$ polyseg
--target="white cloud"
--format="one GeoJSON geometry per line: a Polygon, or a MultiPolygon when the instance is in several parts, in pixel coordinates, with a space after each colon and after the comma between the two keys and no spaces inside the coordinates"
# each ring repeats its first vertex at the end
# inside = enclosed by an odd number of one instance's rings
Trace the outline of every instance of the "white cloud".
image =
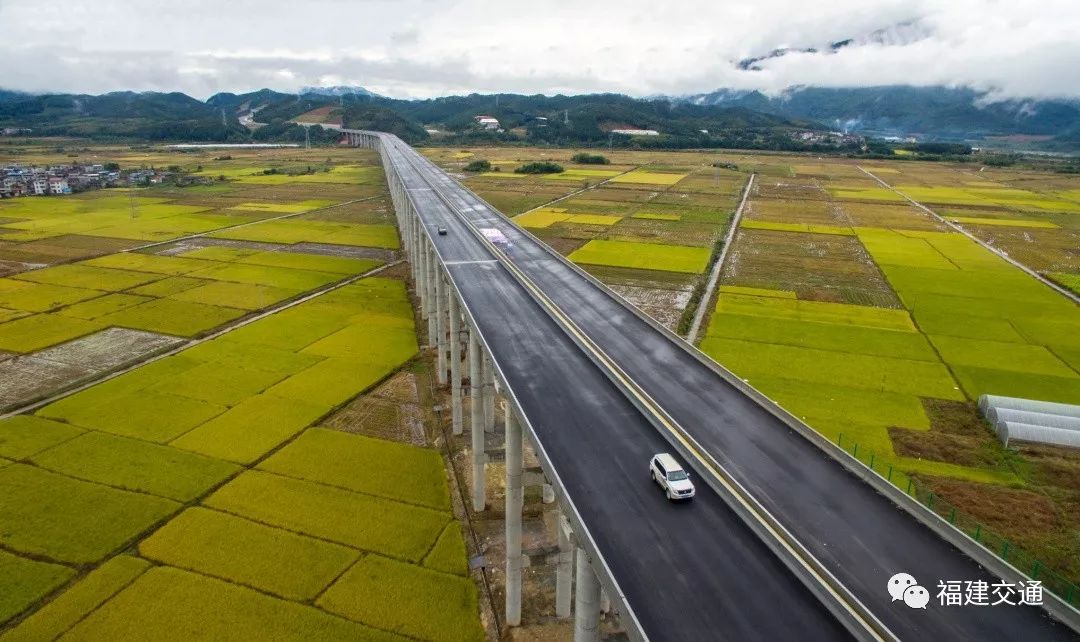
{"type": "Polygon", "coordinates": [[[793,85],[860,86],[897,83],[963,85],[992,91],[997,96],[1080,96],[1080,6],[1075,1],[1049,0],[1037,4],[986,0],[835,0],[821,7],[791,0],[756,0],[752,3],[691,0],[665,6],[652,0],[551,0],[541,3],[499,3],[474,0],[439,2],[420,0],[315,0],[303,2],[193,0],[170,4],[139,0],[100,0],[86,4],[45,0],[3,0],[0,4],[0,86],[33,91],[180,90],[202,98],[218,91],[244,91],[265,86],[282,90],[341,81],[361,84],[376,92],[405,98],[471,92],[579,93],[614,90],[634,95],[697,93],[721,87],[756,89],[774,93],[793,85]],[[739,69],[735,62],[782,47],[819,47],[850,37],[856,42],[834,53],[795,53],[762,61],[756,71],[739,69]]]}

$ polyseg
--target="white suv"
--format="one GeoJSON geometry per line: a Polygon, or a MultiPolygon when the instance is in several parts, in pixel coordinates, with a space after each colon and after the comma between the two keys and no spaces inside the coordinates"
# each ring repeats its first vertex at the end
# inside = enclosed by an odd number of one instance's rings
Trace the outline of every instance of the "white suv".
{"type": "Polygon", "coordinates": [[[669,500],[692,499],[695,494],[695,488],[690,480],[689,475],[671,455],[666,453],[661,453],[653,456],[650,463],[650,473],[652,478],[666,494],[669,500]]]}

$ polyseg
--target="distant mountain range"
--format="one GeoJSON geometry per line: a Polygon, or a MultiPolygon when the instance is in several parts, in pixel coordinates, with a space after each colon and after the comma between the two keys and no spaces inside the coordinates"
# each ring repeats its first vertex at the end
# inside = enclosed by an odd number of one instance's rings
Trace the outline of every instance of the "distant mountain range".
{"type": "Polygon", "coordinates": [[[878,45],[893,46],[913,43],[929,35],[931,31],[920,20],[907,20],[892,25],[886,28],[877,29],[864,34],[820,45],[800,48],[790,47],[777,48],[765,54],[744,58],[736,63],[736,67],[745,71],[762,71],[764,62],[797,53],[818,54],[834,54],[845,48],[853,46],[878,45]]]}
{"type": "Polygon", "coordinates": [[[181,93],[131,92],[115,92],[97,96],[68,94],[34,95],[0,90],[0,127],[32,128],[34,136],[74,136],[96,138],[131,138],[135,139],[213,141],[247,137],[247,130],[241,126],[235,114],[181,93]]]}
{"type": "Polygon", "coordinates": [[[913,135],[936,139],[976,140],[989,136],[1025,135],[1050,137],[1062,142],[1074,140],[1080,130],[1080,100],[1060,100],[1017,99],[994,101],[989,94],[965,88],[883,86],[863,88],[793,88],[778,96],[770,97],[755,91],[718,90],[710,93],[678,98],[697,105],[736,106],[785,117],[813,120],[838,130],[883,136],[902,136],[913,135]]]}
{"type": "MultiPolygon", "coordinates": [[[[181,93],[117,92],[97,96],[64,94],[36,95],[0,90],[0,127],[32,128],[35,134],[161,140],[304,140],[304,133],[292,121],[314,110],[350,126],[385,127],[414,142],[428,137],[428,128],[451,133],[454,143],[525,139],[531,142],[561,144],[603,144],[611,140],[611,129],[654,129],[665,136],[636,144],[674,147],[739,146],[787,149],[792,131],[839,131],[879,137],[913,135],[925,140],[981,141],[990,137],[1020,137],[1025,145],[1064,150],[1080,150],[1080,101],[1023,99],[996,101],[988,94],[964,88],[884,86],[846,89],[798,87],[773,97],[754,91],[721,90],[689,96],[638,99],[616,94],[557,96],[507,94],[454,96],[422,100],[400,100],[382,97],[361,87],[308,87],[295,94],[266,89],[242,94],[220,93],[203,102],[181,93]],[[473,117],[483,114],[499,119],[499,130],[487,131],[477,127],[473,117]],[[266,124],[255,131],[241,123],[241,118],[266,124]]],[[[786,50],[768,54],[774,56],[787,55],[786,50]]]]}
{"type": "Polygon", "coordinates": [[[298,93],[301,95],[307,95],[311,94],[323,96],[339,97],[344,96],[377,96],[377,94],[371,92],[365,88],[357,86],[342,86],[320,87],[304,86],[298,93]]]}
{"type": "MultiPolygon", "coordinates": [[[[749,146],[764,136],[800,129],[823,130],[823,125],[802,119],[791,119],[738,106],[716,105],[696,105],[666,99],[639,99],[617,94],[593,94],[578,96],[527,96],[516,94],[476,94],[407,101],[357,92],[329,95],[311,93],[291,94],[263,90],[245,94],[216,94],[205,103],[239,116],[256,109],[255,120],[266,125],[258,131],[259,135],[278,130],[291,121],[302,120],[309,112],[329,107],[329,114],[348,128],[378,125],[414,142],[429,136],[427,129],[456,133],[465,142],[481,142],[525,136],[533,143],[603,143],[608,141],[611,129],[651,129],[666,133],[665,142],[677,139],[676,146],[702,145],[702,133],[741,132],[749,146]],[[474,116],[491,116],[500,120],[498,131],[485,131],[477,128],[474,116]]],[[[311,122],[322,122],[327,115],[321,111],[311,122]]]]}

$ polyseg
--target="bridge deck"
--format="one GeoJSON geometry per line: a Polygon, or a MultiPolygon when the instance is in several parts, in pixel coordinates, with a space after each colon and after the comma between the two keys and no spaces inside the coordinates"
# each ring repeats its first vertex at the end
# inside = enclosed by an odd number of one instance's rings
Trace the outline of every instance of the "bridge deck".
{"type": "MultiPolygon", "coordinates": [[[[824,452],[571,267],[427,160],[421,159],[430,177],[461,212],[487,227],[498,228],[513,244],[509,257],[672,416],[738,478],[740,482],[901,639],[1074,639],[1074,632],[1037,607],[939,607],[934,599],[926,610],[913,610],[891,599],[885,588],[893,573],[910,572],[935,595],[938,580],[969,580],[1000,581],[976,562],[850,472],[824,452]]],[[[741,575],[748,599],[766,599],[754,589],[755,577],[748,570],[741,575]]],[[[710,545],[722,548],[730,543],[726,533],[716,532],[710,545]]],[[[692,572],[693,582],[709,572],[702,569],[692,572]]]]}
{"type": "Polygon", "coordinates": [[[388,148],[428,230],[441,225],[449,230],[446,236],[432,235],[435,247],[489,347],[496,362],[599,549],[647,635],[653,640],[774,639],[846,639],[847,633],[799,581],[795,579],[714,492],[701,483],[697,499],[687,506],[668,503],[648,477],[649,456],[668,449],[666,442],[499,263],[478,262],[492,258],[458,218],[429,190],[425,179],[409,165],[409,147],[388,148]]]}

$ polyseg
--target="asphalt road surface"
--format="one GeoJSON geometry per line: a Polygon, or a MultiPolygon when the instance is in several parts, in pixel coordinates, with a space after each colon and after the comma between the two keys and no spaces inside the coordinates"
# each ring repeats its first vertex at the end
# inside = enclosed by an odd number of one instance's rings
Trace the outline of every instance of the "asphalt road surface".
{"type": "Polygon", "coordinates": [[[429,231],[445,226],[448,235],[431,234],[436,248],[464,302],[474,316],[497,364],[532,426],[535,433],[647,636],[652,640],[837,640],[851,636],[707,485],[699,484],[696,500],[682,505],[669,502],[649,477],[648,462],[654,453],[670,450],[658,433],[470,232],[405,163],[399,171],[429,231]]]}
{"type": "MultiPolygon", "coordinates": [[[[570,266],[409,147],[395,140],[393,150],[425,172],[411,178],[428,192],[418,208],[427,223],[447,227],[449,235],[436,238],[436,246],[480,256],[483,249],[455,215],[466,217],[480,227],[498,228],[512,243],[506,253],[581,329],[725,467],[863,603],[896,635],[904,640],[1076,639],[1075,633],[1034,606],[941,607],[935,598],[938,580],[1001,581],[872,488],[570,266]],[[887,590],[888,579],[897,572],[910,573],[932,593],[927,609],[912,609],[892,599],[887,590]],[[429,189],[432,184],[455,206],[452,213],[429,189]]],[[[602,376],[579,380],[588,366],[573,374],[544,372],[540,364],[551,359],[552,346],[566,336],[523,292],[513,298],[493,298],[493,290],[509,297],[511,286],[494,287],[504,269],[494,264],[451,267],[451,272],[474,311],[487,318],[489,307],[502,308],[500,320],[490,328],[480,321],[484,337],[535,329],[539,362],[524,355],[512,337],[504,354],[501,341],[491,347],[505,373],[521,371],[525,392],[514,391],[534,403],[558,401],[566,406],[560,415],[532,404],[526,409],[545,448],[556,451],[569,440],[569,449],[557,464],[560,476],[584,475],[573,501],[586,500],[601,470],[618,475],[621,491],[603,498],[610,502],[648,502],[650,484],[645,468],[649,452],[669,449],[647,422],[613,397],[621,396],[602,376]],[[615,415],[615,425],[597,436],[598,453],[578,442],[598,432],[615,415]],[[586,417],[579,410],[593,405],[598,413],[586,417]],[[635,485],[633,473],[640,468],[641,483],[635,485]],[[625,407],[626,416],[613,411],[625,407]]],[[[710,493],[690,508],[647,503],[629,522],[601,512],[587,519],[590,530],[609,531],[608,519],[623,528],[642,529],[650,516],[680,520],[669,529],[658,523],[655,543],[610,553],[612,570],[628,561],[623,557],[647,556],[657,561],[642,568],[645,591],[637,594],[615,573],[637,613],[661,593],[650,565],[673,565],[695,607],[680,598],[663,606],[674,610],[656,619],[664,624],[654,639],[716,639],[720,637],[804,637],[822,629],[798,625],[784,632],[771,629],[800,619],[790,607],[803,602],[813,611],[812,598],[789,601],[799,582],[775,562],[777,576],[759,575],[763,568],[751,570],[749,531],[734,524],[719,526],[713,520],[725,507],[710,493]],[[712,617],[729,604],[735,608],[713,622],[712,635],[685,637],[662,635],[673,622],[712,617]],[[680,546],[670,535],[697,533],[687,557],[677,564],[669,549],[680,546]],[[734,558],[735,564],[722,570],[704,558],[734,558]]],[[[566,359],[581,361],[573,344],[568,343],[566,359]]],[[[758,555],[773,558],[760,544],[758,555]]],[[[694,628],[699,635],[710,629],[694,628]]]]}

